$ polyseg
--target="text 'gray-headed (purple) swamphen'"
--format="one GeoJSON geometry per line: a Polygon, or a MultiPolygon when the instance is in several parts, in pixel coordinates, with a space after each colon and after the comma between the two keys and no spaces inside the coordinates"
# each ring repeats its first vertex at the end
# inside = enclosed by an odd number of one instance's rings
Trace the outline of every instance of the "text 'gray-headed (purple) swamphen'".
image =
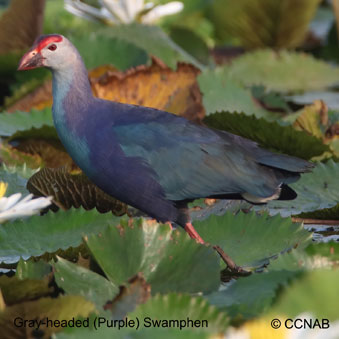
{"type": "Polygon", "coordinates": [[[63,144],[75,162],[94,183],[108,194],[144,212],[161,222],[175,223],[185,228],[188,234],[200,243],[204,242],[191,223],[186,203],[198,198],[210,197],[223,199],[232,198],[244,199],[254,203],[264,203],[274,199],[295,199],[296,193],[286,185],[299,179],[301,173],[310,171],[313,165],[306,161],[294,157],[273,153],[261,148],[254,142],[232,134],[198,125],[189,121],[182,117],[152,108],[119,103],[95,98],[92,93],[86,68],[77,50],[68,39],[60,35],[54,34],[39,37],[31,49],[22,57],[18,69],[23,70],[46,67],[53,71],[53,118],[57,132],[63,144]]]}

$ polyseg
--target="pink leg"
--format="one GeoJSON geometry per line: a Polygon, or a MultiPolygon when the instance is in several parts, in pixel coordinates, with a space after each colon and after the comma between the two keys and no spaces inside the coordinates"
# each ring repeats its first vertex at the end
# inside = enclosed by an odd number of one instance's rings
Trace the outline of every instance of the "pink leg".
{"type": "Polygon", "coordinates": [[[165,224],[169,225],[171,231],[173,231],[173,227],[171,222],[169,221],[168,220],[165,224]]]}
{"type": "Polygon", "coordinates": [[[192,224],[193,223],[186,223],[185,228],[185,230],[191,238],[196,240],[197,243],[203,244],[205,243],[204,241],[197,232],[192,224]]]}

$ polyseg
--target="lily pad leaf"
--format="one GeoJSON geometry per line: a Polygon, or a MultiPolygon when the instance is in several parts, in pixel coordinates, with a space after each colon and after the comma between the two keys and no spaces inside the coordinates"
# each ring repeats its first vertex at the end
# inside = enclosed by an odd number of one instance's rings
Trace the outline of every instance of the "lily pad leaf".
{"type": "Polygon", "coordinates": [[[287,285],[287,282],[296,275],[296,272],[290,271],[271,271],[273,272],[257,273],[245,278],[239,278],[226,289],[210,294],[206,296],[207,300],[213,305],[226,312],[233,318],[241,320],[255,317],[269,309],[275,299],[278,289],[287,285]]]}
{"type": "Polygon", "coordinates": [[[94,257],[108,278],[116,285],[120,285],[136,274],[142,272],[147,282],[151,285],[153,294],[159,292],[164,293],[172,291],[189,292],[211,291],[217,289],[219,285],[219,259],[213,249],[198,244],[183,232],[176,231],[172,232],[167,225],[160,225],[155,222],[148,221],[141,219],[136,219],[127,224],[127,220],[121,220],[120,226],[107,228],[100,236],[88,236],[87,244],[94,257]],[[204,275],[204,279],[198,278],[204,275]]]}
{"type": "Polygon", "coordinates": [[[323,91],[315,91],[311,92],[308,92],[301,94],[286,96],[285,99],[292,102],[302,105],[308,105],[312,104],[315,100],[321,100],[325,102],[329,109],[338,110],[339,110],[339,93],[337,92],[323,91]]]}
{"type": "Polygon", "coordinates": [[[297,217],[305,219],[309,219],[328,220],[339,220],[339,203],[334,206],[330,208],[321,209],[313,211],[308,212],[304,212],[295,216],[297,217]]]}
{"type": "Polygon", "coordinates": [[[178,61],[184,61],[192,64],[199,68],[203,68],[202,64],[199,62],[192,56],[179,46],[158,26],[143,25],[141,24],[133,23],[126,25],[119,25],[109,29],[110,30],[105,30],[105,34],[117,38],[130,42],[147,51],[152,55],[160,59],[170,67],[174,69],[178,61]]]}
{"type": "Polygon", "coordinates": [[[19,261],[20,257],[26,259],[32,256],[40,256],[46,252],[53,253],[59,249],[66,249],[79,246],[82,242],[83,236],[103,231],[108,225],[117,223],[118,218],[114,217],[111,213],[101,214],[95,210],[87,211],[80,209],[71,209],[67,211],[60,211],[57,213],[50,212],[43,216],[34,216],[24,220],[18,220],[4,224],[0,229],[0,262],[12,263],[19,261]]]}
{"type": "Polygon", "coordinates": [[[260,50],[249,53],[247,53],[233,61],[229,69],[230,76],[244,85],[248,86],[261,85],[265,86],[267,90],[285,93],[323,90],[324,89],[338,84],[339,74],[339,69],[304,53],[285,51],[260,50]]]}
{"type": "Polygon", "coordinates": [[[239,265],[250,268],[261,267],[267,265],[271,259],[276,257],[280,254],[290,250],[295,247],[307,242],[311,239],[311,234],[303,228],[301,224],[294,223],[289,219],[284,219],[279,216],[270,217],[266,214],[258,216],[255,212],[247,213],[240,212],[236,215],[228,212],[222,216],[211,215],[207,220],[196,220],[194,223],[195,228],[204,240],[210,243],[218,245],[239,265]]]}
{"type": "MultiPolygon", "coordinates": [[[[52,82],[50,78],[50,73],[49,76],[44,78],[39,77],[39,80],[35,80],[25,83],[18,88],[11,97],[6,98],[5,102],[5,106],[7,111],[13,113],[17,111],[21,111],[28,112],[34,109],[37,110],[43,110],[46,108],[51,108],[53,103],[52,94],[52,82]]],[[[51,126],[52,124],[52,118],[51,120],[51,126]]]]}
{"type": "Polygon", "coordinates": [[[24,139],[13,142],[16,146],[12,148],[12,150],[33,156],[38,156],[41,160],[41,166],[39,167],[47,166],[52,168],[56,168],[64,166],[72,169],[77,167],[69,155],[64,148],[59,140],[45,139],[41,137],[33,138],[24,139]]]}
{"type": "Polygon", "coordinates": [[[49,282],[48,279],[39,280],[37,279],[28,279],[20,280],[16,277],[8,277],[4,275],[0,277],[0,288],[6,305],[11,305],[27,301],[36,299],[40,297],[47,296],[51,294],[53,289],[48,286],[49,282]]]}
{"type": "Polygon", "coordinates": [[[189,319],[199,321],[199,326],[182,328],[183,331],[191,329],[195,332],[204,332],[215,333],[223,331],[227,328],[229,321],[227,314],[219,311],[216,307],[212,306],[203,297],[192,297],[188,295],[171,293],[166,295],[157,295],[149,299],[145,304],[139,305],[135,311],[128,315],[132,319],[137,317],[140,319],[144,319],[141,329],[146,329],[146,326],[155,327],[160,327],[159,325],[164,322],[172,320],[185,320],[189,319]],[[208,323],[208,327],[204,326],[208,323]]]}
{"type": "Polygon", "coordinates": [[[28,168],[37,170],[38,168],[43,166],[43,162],[41,158],[38,154],[31,154],[22,152],[11,146],[4,140],[0,145],[0,156],[3,161],[3,164],[9,167],[27,166],[28,168]]]}
{"type": "MultiPolygon", "coordinates": [[[[139,305],[135,311],[128,314],[128,319],[137,323],[137,318],[141,322],[137,332],[135,328],[121,328],[119,331],[115,328],[110,328],[104,325],[96,330],[92,329],[76,328],[68,329],[64,332],[56,335],[56,339],[93,339],[99,337],[105,339],[112,338],[112,330],[114,330],[114,338],[118,338],[125,339],[129,338],[136,339],[161,338],[168,339],[176,338],[183,339],[206,339],[212,336],[217,336],[224,332],[227,328],[229,323],[229,318],[227,314],[218,310],[217,308],[211,305],[203,297],[193,297],[188,295],[171,293],[166,295],[157,295],[149,299],[145,304],[139,305]]],[[[109,320],[108,314],[103,318],[109,320]]]]}
{"type": "Polygon", "coordinates": [[[294,48],[302,44],[304,40],[309,27],[310,22],[314,15],[320,1],[318,0],[299,0],[297,4],[294,0],[285,0],[281,3],[274,0],[244,0],[240,1],[224,0],[217,0],[212,3],[210,14],[215,24],[216,35],[221,41],[225,41],[230,36],[237,40],[243,46],[247,48],[254,48],[271,47],[276,49],[285,48],[294,48]]]}
{"type": "Polygon", "coordinates": [[[49,126],[53,126],[52,116],[51,109],[46,109],[39,111],[34,109],[29,113],[24,112],[8,113],[4,113],[0,114],[0,136],[11,136],[17,132],[21,131],[25,131],[29,130],[33,128],[40,128],[45,125],[49,126]]]}
{"type": "Polygon", "coordinates": [[[339,203],[339,193],[338,189],[339,183],[339,163],[335,163],[333,160],[329,160],[326,164],[322,163],[318,163],[311,173],[302,175],[301,179],[295,183],[289,185],[296,191],[298,195],[296,199],[292,201],[271,201],[264,207],[255,206],[255,209],[263,209],[268,210],[271,215],[279,213],[284,217],[299,214],[303,212],[308,212],[333,207],[339,203]]]}
{"type": "MultiPolygon", "coordinates": [[[[55,140],[59,140],[55,127],[51,125],[43,125],[43,126],[39,128],[33,127],[30,129],[19,131],[15,133],[7,140],[11,141],[15,141],[25,139],[35,138],[48,139],[55,141],[55,140]]],[[[29,119],[29,116],[26,117],[29,119]]],[[[14,114],[16,113],[11,113],[14,114]]]]}
{"type": "Polygon", "coordinates": [[[95,306],[90,302],[79,296],[64,296],[66,297],[52,298],[42,298],[36,301],[31,301],[22,303],[8,307],[0,314],[0,325],[2,333],[2,338],[20,338],[33,337],[36,332],[37,326],[29,327],[18,324],[18,326],[14,326],[13,322],[14,318],[18,321],[31,319],[40,321],[44,320],[39,328],[47,339],[49,337],[54,333],[59,331],[64,327],[61,327],[61,319],[65,322],[78,317],[86,317],[95,310],[95,306]],[[53,321],[60,321],[59,327],[53,326],[48,326],[46,319],[49,319],[53,321]]]}
{"type": "Polygon", "coordinates": [[[104,213],[111,211],[116,215],[124,215],[127,211],[127,205],[113,198],[104,192],[95,185],[82,173],[72,174],[65,168],[51,169],[53,168],[44,168],[35,174],[28,180],[27,189],[35,196],[52,196],[54,205],[59,208],[66,210],[72,207],[79,208],[81,205],[84,209],[89,210],[95,208],[95,206],[100,213],[104,213]]]}
{"type": "Polygon", "coordinates": [[[58,258],[57,262],[53,264],[55,271],[54,275],[57,285],[70,295],[80,295],[97,305],[98,310],[102,310],[102,307],[116,296],[119,290],[117,286],[102,276],[79,265],[70,262],[59,257],[58,258]]]}
{"type": "Polygon", "coordinates": [[[130,312],[134,311],[137,305],[144,303],[151,297],[151,287],[145,280],[143,276],[140,273],[128,280],[128,284],[120,287],[120,291],[119,293],[112,302],[106,304],[105,307],[106,310],[110,310],[112,314],[111,317],[114,319],[124,319],[128,314],[130,312]]]}
{"type": "Polygon", "coordinates": [[[31,259],[27,260],[20,259],[16,268],[16,275],[19,279],[23,280],[24,279],[41,279],[45,277],[50,274],[52,270],[52,266],[48,263],[42,260],[36,261],[31,259]]]}
{"type": "Polygon", "coordinates": [[[277,271],[292,271],[301,273],[301,272],[313,269],[316,267],[315,263],[315,259],[310,256],[306,254],[305,250],[312,242],[308,242],[299,247],[280,256],[276,259],[271,261],[268,267],[268,272],[277,271]]]}
{"type": "Polygon", "coordinates": [[[325,257],[332,261],[334,263],[338,262],[339,258],[339,243],[332,241],[331,242],[325,243],[313,243],[308,246],[305,250],[308,255],[313,256],[320,256],[325,257]]]}
{"type": "Polygon", "coordinates": [[[203,102],[206,109],[206,115],[213,113],[222,111],[237,112],[243,112],[247,115],[254,115],[257,117],[264,117],[270,120],[274,120],[274,115],[263,108],[259,104],[252,95],[251,91],[242,86],[239,82],[231,78],[227,68],[218,68],[214,70],[206,70],[198,76],[198,80],[200,88],[203,94],[203,102]]]}
{"type": "Polygon", "coordinates": [[[293,114],[295,120],[293,123],[293,127],[298,130],[303,130],[310,134],[322,139],[325,144],[328,144],[331,150],[336,157],[339,157],[339,148],[336,146],[339,145],[339,114],[336,112],[329,112],[326,104],[321,100],[316,100],[313,104],[309,106],[305,106],[302,110],[293,114]]]}
{"type": "Polygon", "coordinates": [[[6,193],[7,196],[17,193],[27,194],[29,193],[26,188],[27,179],[27,175],[32,175],[35,171],[29,170],[26,166],[18,167],[8,167],[3,164],[0,168],[0,181],[7,183],[8,187],[6,193]]]}
{"type": "Polygon", "coordinates": [[[107,36],[91,32],[91,34],[86,34],[71,36],[69,38],[78,50],[83,59],[88,69],[96,67],[106,64],[111,64],[120,70],[125,70],[139,65],[146,64],[149,59],[149,56],[143,48],[138,47],[134,44],[120,39],[108,37],[107,36]]]}
{"type": "Polygon", "coordinates": [[[319,156],[326,152],[330,152],[331,151],[328,145],[323,144],[322,140],[303,131],[297,131],[291,126],[283,126],[276,122],[270,122],[263,119],[258,119],[252,116],[248,116],[244,114],[234,114],[227,112],[221,112],[210,115],[203,120],[210,127],[225,130],[231,133],[239,135],[257,142],[261,147],[268,149],[299,157],[308,160],[315,156],[319,156]]]}
{"type": "Polygon", "coordinates": [[[317,100],[311,105],[304,107],[304,109],[296,113],[297,117],[293,124],[295,129],[305,131],[310,134],[318,138],[323,138],[327,128],[329,127],[328,111],[328,107],[326,105],[323,101],[317,100]]]}
{"type": "Polygon", "coordinates": [[[97,78],[92,78],[92,88],[95,95],[99,98],[109,100],[132,104],[141,105],[167,111],[176,114],[184,116],[192,120],[201,120],[204,116],[205,111],[202,105],[202,96],[199,89],[197,81],[197,77],[200,72],[196,67],[188,64],[179,63],[174,71],[158,60],[154,59],[151,66],[140,66],[124,73],[118,72],[107,72],[97,78]]]}
{"type": "Polygon", "coordinates": [[[302,313],[310,313],[313,315],[312,319],[328,319],[331,321],[338,320],[337,295],[337,282],[339,278],[339,270],[315,270],[306,273],[299,279],[294,281],[292,285],[282,293],[274,307],[270,310],[269,315],[276,317],[278,314],[287,317],[295,317],[302,313]],[[311,294],[313,298],[309,298],[311,294]]]}
{"type": "Polygon", "coordinates": [[[178,45],[185,50],[191,55],[195,57],[197,60],[203,64],[208,64],[210,60],[209,50],[207,45],[203,39],[194,31],[188,28],[181,26],[172,26],[170,29],[170,38],[178,45]]]}
{"type": "Polygon", "coordinates": [[[286,100],[280,93],[274,92],[267,92],[264,86],[253,86],[251,89],[253,96],[266,108],[271,111],[278,112],[291,112],[291,109],[286,100]]]}
{"type": "Polygon", "coordinates": [[[77,167],[69,155],[64,149],[59,140],[47,139],[43,139],[39,138],[32,138],[17,140],[10,142],[4,140],[0,147],[0,155],[4,163],[8,166],[21,166],[25,165],[32,169],[36,169],[47,166],[52,168],[66,166],[72,169],[77,167]]]}

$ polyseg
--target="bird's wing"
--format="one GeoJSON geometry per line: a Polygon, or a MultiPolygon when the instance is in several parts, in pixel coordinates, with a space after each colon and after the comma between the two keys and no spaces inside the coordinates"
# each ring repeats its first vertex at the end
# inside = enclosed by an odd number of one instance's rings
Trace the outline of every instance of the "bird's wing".
{"type": "MultiPolygon", "coordinates": [[[[115,123],[113,127],[115,137],[127,157],[137,158],[152,169],[156,175],[156,179],[160,184],[169,200],[181,200],[220,195],[239,193],[248,193],[260,197],[268,197],[275,193],[278,187],[283,180],[281,175],[273,169],[260,164],[260,148],[253,142],[227,133],[219,132],[192,123],[184,119],[165,112],[132,106],[130,110],[124,113],[125,118],[115,123]],[[138,116],[132,116],[137,112],[138,116]]],[[[263,153],[267,158],[267,150],[263,153]]]]}

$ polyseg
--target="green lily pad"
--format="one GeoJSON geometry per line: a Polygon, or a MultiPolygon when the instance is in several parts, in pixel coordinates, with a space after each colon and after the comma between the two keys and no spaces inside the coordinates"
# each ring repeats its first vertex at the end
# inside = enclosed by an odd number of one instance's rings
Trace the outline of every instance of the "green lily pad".
{"type": "Polygon", "coordinates": [[[123,70],[143,64],[147,63],[149,57],[145,50],[132,43],[122,40],[116,38],[112,38],[91,32],[91,34],[70,36],[69,38],[76,47],[83,58],[87,68],[90,69],[106,64],[113,64],[118,70],[123,70]]]}
{"type": "Polygon", "coordinates": [[[43,331],[44,336],[48,339],[52,334],[62,330],[61,321],[66,322],[78,317],[86,317],[95,310],[94,305],[80,296],[64,296],[66,297],[52,298],[42,298],[36,301],[30,301],[7,307],[0,314],[1,337],[5,339],[34,337],[37,329],[36,325],[32,327],[27,326],[23,326],[23,320],[34,320],[43,321],[39,327],[39,331],[43,331]],[[48,318],[52,322],[59,321],[59,326],[51,326],[51,323],[46,322],[48,318]],[[17,322],[14,324],[14,319],[17,322]]]}
{"type": "Polygon", "coordinates": [[[209,333],[202,332],[198,333],[196,331],[187,329],[184,331],[180,331],[177,329],[167,329],[149,328],[136,330],[134,329],[124,330],[126,329],[114,329],[106,327],[101,327],[96,330],[89,330],[85,328],[76,328],[68,330],[64,330],[66,331],[55,335],[55,339],[98,339],[96,338],[104,339],[112,339],[112,333],[114,333],[114,339],[145,339],[154,338],[171,339],[175,338],[182,339],[206,339],[210,338],[209,333]]]}
{"type": "Polygon", "coordinates": [[[111,314],[110,317],[114,319],[124,319],[130,312],[134,311],[137,305],[144,303],[151,297],[151,287],[145,280],[142,274],[140,273],[128,280],[128,283],[123,286],[120,286],[120,290],[119,293],[112,302],[105,305],[105,310],[110,310],[111,314]]]}
{"type": "Polygon", "coordinates": [[[49,126],[53,126],[52,116],[50,107],[40,111],[33,109],[30,113],[25,112],[5,113],[0,114],[0,136],[11,136],[15,133],[21,131],[25,131],[29,130],[33,128],[40,128],[45,125],[49,126]]]}
{"type": "Polygon", "coordinates": [[[21,280],[16,277],[8,277],[4,275],[0,277],[0,288],[6,305],[11,305],[19,303],[26,301],[33,300],[51,294],[52,290],[48,285],[49,282],[48,279],[39,280],[37,279],[27,279],[21,280]]]}
{"type": "Polygon", "coordinates": [[[43,161],[39,154],[31,154],[19,151],[17,148],[11,146],[7,141],[3,141],[0,147],[0,157],[3,161],[3,164],[10,168],[15,167],[21,167],[25,166],[31,169],[37,170],[44,165],[43,161]]]}
{"type": "Polygon", "coordinates": [[[335,92],[325,91],[316,91],[312,92],[307,92],[302,94],[289,96],[286,96],[285,99],[292,102],[302,105],[312,104],[315,100],[322,100],[325,102],[329,109],[338,110],[339,110],[339,93],[335,92]]]}
{"type": "Polygon", "coordinates": [[[283,270],[303,272],[321,268],[329,268],[334,267],[338,265],[339,253],[339,244],[333,241],[325,243],[319,243],[312,241],[303,244],[297,248],[284,254],[280,256],[275,260],[271,261],[268,267],[268,271],[279,271],[283,270]]]}
{"type": "Polygon", "coordinates": [[[80,295],[97,305],[98,310],[101,310],[107,301],[111,301],[117,294],[119,290],[117,286],[102,276],[79,265],[70,262],[59,257],[58,258],[57,262],[53,264],[56,273],[54,274],[57,285],[70,295],[80,295]]]}
{"type": "Polygon", "coordinates": [[[296,215],[296,217],[303,218],[326,220],[339,220],[339,203],[331,208],[327,208],[309,212],[306,212],[296,215]]]}
{"type": "Polygon", "coordinates": [[[326,164],[322,163],[318,163],[311,173],[302,175],[301,179],[295,183],[289,185],[297,192],[298,196],[295,200],[289,201],[271,201],[264,207],[255,206],[255,208],[268,210],[271,215],[279,213],[283,216],[297,215],[303,212],[308,212],[326,208],[331,208],[339,203],[339,193],[338,189],[339,181],[339,163],[334,162],[333,160],[329,160],[326,164]]]}
{"type": "Polygon", "coordinates": [[[279,93],[270,91],[270,92],[266,91],[265,87],[263,86],[253,86],[251,89],[253,96],[261,102],[263,106],[267,108],[270,110],[278,112],[286,112],[290,113],[291,109],[286,101],[286,99],[279,93]]]}
{"type": "Polygon", "coordinates": [[[139,272],[142,272],[146,280],[151,286],[153,294],[159,292],[164,293],[173,291],[188,292],[192,293],[201,291],[206,292],[216,290],[219,285],[219,261],[216,253],[209,247],[197,244],[194,240],[190,239],[186,233],[177,231],[171,232],[168,225],[160,225],[156,223],[151,223],[141,219],[136,219],[128,226],[126,220],[121,220],[120,226],[107,228],[101,235],[88,237],[87,244],[97,262],[106,275],[114,284],[119,285],[139,272]]]}
{"type": "MultiPolygon", "coordinates": [[[[26,129],[15,133],[8,139],[9,141],[16,140],[20,139],[20,142],[22,139],[35,138],[44,139],[59,140],[55,127],[51,125],[42,125],[44,126],[38,128],[34,127],[30,129],[26,129]]],[[[14,114],[18,114],[16,113],[10,113],[11,115],[14,114]]]]}
{"type": "Polygon", "coordinates": [[[98,233],[104,230],[110,224],[118,223],[118,219],[109,213],[105,214],[99,214],[96,210],[86,211],[82,209],[71,209],[67,211],[60,211],[57,213],[49,213],[43,216],[34,216],[24,220],[18,220],[4,224],[0,227],[0,260],[9,263],[17,262],[21,258],[27,259],[32,256],[40,256],[46,252],[52,253],[60,249],[65,249],[78,246],[82,243],[82,237],[92,233],[98,233]]]}
{"type": "Polygon", "coordinates": [[[315,255],[320,256],[327,257],[327,258],[335,263],[339,261],[339,244],[338,242],[330,241],[332,242],[324,243],[313,243],[308,246],[305,251],[308,255],[315,256],[315,255]]]}
{"type": "Polygon", "coordinates": [[[337,296],[337,283],[339,279],[339,270],[315,270],[306,273],[299,279],[295,281],[289,288],[285,290],[269,313],[274,319],[278,315],[283,315],[287,317],[293,318],[305,312],[312,314],[314,319],[328,319],[332,321],[339,319],[338,311],[337,296]]]}
{"type": "Polygon", "coordinates": [[[247,86],[260,85],[265,86],[267,90],[285,93],[293,92],[318,91],[338,84],[339,74],[339,68],[330,65],[307,54],[303,53],[288,51],[281,51],[277,52],[264,49],[245,54],[233,61],[229,69],[230,76],[236,80],[247,86]]]}
{"type": "Polygon", "coordinates": [[[323,144],[322,140],[303,131],[297,131],[291,126],[283,126],[276,122],[270,122],[263,119],[258,119],[253,116],[248,116],[244,114],[234,114],[227,112],[221,112],[210,115],[203,120],[210,127],[225,130],[231,133],[239,135],[257,142],[261,147],[268,149],[299,157],[308,160],[315,156],[319,156],[325,152],[330,152],[330,149],[328,145],[323,144]]]}
{"type": "Polygon", "coordinates": [[[243,112],[247,115],[254,115],[257,117],[263,117],[270,120],[274,120],[274,116],[263,108],[262,108],[252,95],[251,90],[245,88],[238,82],[230,77],[229,73],[227,68],[218,68],[214,70],[206,70],[198,76],[198,82],[203,95],[203,101],[206,111],[207,116],[212,113],[223,111],[236,112],[243,112]]]}
{"type": "MultiPolygon", "coordinates": [[[[139,305],[136,310],[129,315],[130,319],[138,318],[144,321],[140,325],[140,329],[147,328],[147,326],[154,327],[158,327],[170,320],[175,320],[178,324],[180,320],[182,321],[186,321],[190,319],[194,321],[200,321],[200,326],[190,327],[195,333],[204,332],[215,333],[223,331],[227,328],[229,320],[228,316],[224,313],[219,311],[216,307],[212,306],[203,297],[192,297],[188,295],[171,293],[166,295],[157,295],[148,300],[145,304],[139,305]],[[206,323],[208,323],[208,327],[205,327],[206,323]]],[[[182,327],[182,330],[191,329],[182,327]]]]}
{"type": "Polygon", "coordinates": [[[203,64],[208,64],[210,60],[210,56],[208,47],[204,40],[194,31],[182,26],[177,26],[175,25],[170,27],[170,38],[179,46],[185,50],[191,55],[195,57],[197,60],[203,64]]]}
{"type": "Polygon", "coordinates": [[[310,240],[311,234],[303,228],[301,224],[294,223],[289,219],[280,218],[280,216],[270,217],[267,214],[259,215],[253,212],[247,213],[240,212],[236,215],[231,213],[227,213],[222,216],[211,215],[207,220],[195,220],[194,226],[203,239],[209,243],[219,245],[238,265],[251,268],[258,267],[268,264],[270,260],[287,251],[310,240]]]}
{"type": "Polygon", "coordinates": [[[269,309],[276,297],[278,289],[287,285],[288,281],[296,275],[296,272],[290,271],[271,271],[273,272],[257,273],[245,278],[240,278],[235,281],[226,289],[210,294],[206,296],[207,300],[213,305],[226,312],[233,318],[240,320],[256,317],[269,309]]]}
{"type": "Polygon", "coordinates": [[[26,166],[16,167],[9,167],[2,165],[0,168],[0,181],[7,183],[8,187],[5,196],[9,196],[16,193],[21,193],[26,196],[29,192],[26,188],[27,178],[35,172],[31,170],[26,166]]]}
{"type": "Polygon", "coordinates": [[[52,266],[48,263],[42,260],[37,261],[31,260],[33,259],[26,260],[20,259],[16,268],[16,276],[20,279],[41,279],[50,274],[52,270],[52,266]]]}
{"type": "Polygon", "coordinates": [[[103,30],[109,36],[127,41],[147,51],[151,55],[158,57],[170,67],[174,69],[178,61],[183,61],[191,63],[199,68],[203,68],[202,64],[175,43],[160,27],[152,25],[144,25],[136,23],[120,25],[103,30]]]}
{"type": "Polygon", "coordinates": [[[297,4],[294,0],[285,0],[281,3],[274,0],[243,0],[239,1],[225,0],[216,0],[211,3],[211,8],[209,14],[214,23],[215,34],[221,42],[226,42],[231,38],[247,48],[254,48],[271,47],[276,49],[287,48],[294,48],[299,46],[305,41],[305,36],[308,31],[310,23],[319,4],[319,0],[299,0],[297,4]]]}
{"type": "Polygon", "coordinates": [[[307,255],[304,249],[305,248],[307,244],[304,244],[305,246],[301,246],[301,248],[294,249],[286,253],[271,261],[268,267],[268,272],[277,271],[281,271],[283,270],[299,272],[307,270],[310,270],[314,268],[314,262],[313,258],[307,255]]]}
{"type": "Polygon", "coordinates": [[[160,338],[170,339],[174,338],[191,339],[200,338],[198,339],[209,338],[214,335],[219,335],[228,328],[229,318],[227,314],[219,311],[216,307],[212,306],[202,297],[194,297],[183,294],[173,294],[157,295],[149,299],[145,304],[139,305],[135,311],[128,314],[128,321],[140,322],[138,328],[124,328],[118,329],[117,326],[112,328],[106,326],[105,320],[110,323],[109,315],[105,314],[101,316],[104,322],[97,330],[90,330],[82,328],[76,329],[67,329],[64,333],[60,333],[55,337],[58,339],[71,339],[84,338],[92,339],[100,337],[106,339],[112,338],[112,334],[116,338],[133,338],[137,339],[160,338]]]}

